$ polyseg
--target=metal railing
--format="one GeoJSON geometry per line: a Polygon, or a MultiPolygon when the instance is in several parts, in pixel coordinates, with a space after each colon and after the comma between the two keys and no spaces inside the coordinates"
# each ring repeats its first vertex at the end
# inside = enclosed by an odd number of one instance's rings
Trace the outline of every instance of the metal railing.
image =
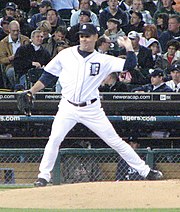
{"type": "MultiPolygon", "coordinates": [[[[56,163],[52,172],[52,178],[51,182],[55,185],[67,183],[87,182],[100,181],[113,181],[117,180],[118,172],[118,164],[122,163],[120,156],[112,149],[102,148],[104,149],[62,149],[60,150],[57,158],[56,163]]],[[[39,165],[43,154],[43,149],[0,149],[0,184],[13,185],[11,184],[22,185],[31,185],[37,179],[39,165]]],[[[153,168],[157,168],[163,172],[165,179],[180,179],[180,149],[138,149],[137,152],[142,159],[146,161],[149,166],[153,168]]],[[[122,175],[127,171],[125,167],[120,170],[122,175]]],[[[140,178],[135,178],[132,180],[137,180],[140,178]]],[[[127,181],[127,178],[122,179],[127,181]]]]}

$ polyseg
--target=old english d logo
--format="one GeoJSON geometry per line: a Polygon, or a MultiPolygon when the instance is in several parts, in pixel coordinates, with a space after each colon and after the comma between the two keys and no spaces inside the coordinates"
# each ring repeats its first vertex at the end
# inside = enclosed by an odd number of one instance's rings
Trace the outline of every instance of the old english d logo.
{"type": "Polygon", "coordinates": [[[90,76],[94,76],[99,74],[100,67],[100,63],[91,63],[90,72],[90,76]]]}

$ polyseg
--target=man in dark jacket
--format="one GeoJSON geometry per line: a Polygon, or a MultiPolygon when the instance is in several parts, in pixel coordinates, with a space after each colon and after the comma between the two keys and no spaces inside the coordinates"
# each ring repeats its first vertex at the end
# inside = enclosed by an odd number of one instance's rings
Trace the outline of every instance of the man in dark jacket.
{"type": "Polygon", "coordinates": [[[176,40],[180,42],[180,15],[173,15],[169,17],[168,24],[168,30],[161,33],[160,38],[159,36],[159,41],[161,45],[163,53],[165,53],[166,52],[168,47],[167,45],[168,41],[172,40],[176,40]]]}
{"type": "Polygon", "coordinates": [[[122,28],[125,33],[127,34],[131,31],[135,31],[139,33],[143,33],[143,31],[145,23],[143,20],[143,16],[141,12],[131,11],[130,16],[131,14],[130,19],[130,20],[128,24],[122,28]]]}
{"type": "Polygon", "coordinates": [[[35,30],[31,33],[31,37],[32,43],[27,45],[24,45],[18,48],[15,55],[14,61],[14,65],[15,71],[18,76],[20,83],[26,87],[26,74],[27,74],[29,69],[36,68],[38,71],[38,69],[42,69],[50,60],[51,59],[50,54],[46,49],[42,47],[43,37],[40,30],[35,30]]]}
{"type": "Polygon", "coordinates": [[[39,13],[35,14],[31,17],[30,24],[35,30],[38,26],[38,23],[42,21],[42,20],[46,20],[46,14],[48,10],[52,8],[51,2],[47,0],[43,0],[39,5],[39,13]]]}
{"type": "Polygon", "coordinates": [[[110,18],[114,18],[120,21],[121,25],[121,27],[127,25],[129,21],[129,18],[126,12],[124,11],[119,7],[118,6],[118,2],[119,4],[118,0],[108,0],[108,4],[109,6],[102,11],[99,16],[100,27],[104,29],[105,31],[107,28],[107,22],[110,18]]]}
{"type": "Polygon", "coordinates": [[[150,74],[151,82],[150,84],[143,85],[143,86],[132,89],[133,92],[173,92],[173,91],[169,86],[168,87],[164,81],[164,74],[163,70],[159,69],[156,69],[150,74]]]}
{"type": "MultiPolygon", "coordinates": [[[[142,85],[148,83],[149,83],[149,76],[148,78],[149,73],[149,69],[152,69],[154,64],[151,50],[139,44],[140,36],[136,31],[132,31],[128,33],[128,36],[131,40],[133,48],[137,57],[137,66],[132,70],[123,70],[125,71],[129,71],[131,75],[131,79],[130,83],[132,87],[133,87],[137,85],[142,85]]],[[[120,56],[126,55],[126,53],[124,49],[120,50],[120,56]]]]}
{"type": "Polygon", "coordinates": [[[51,24],[52,31],[51,29],[51,34],[55,34],[54,33],[57,28],[57,27],[62,26],[66,26],[65,22],[63,21],[56,10],[51,8],[51,9],[48,10],[46,16],[46,20],[49,21],[50,25],[51,24]]]}

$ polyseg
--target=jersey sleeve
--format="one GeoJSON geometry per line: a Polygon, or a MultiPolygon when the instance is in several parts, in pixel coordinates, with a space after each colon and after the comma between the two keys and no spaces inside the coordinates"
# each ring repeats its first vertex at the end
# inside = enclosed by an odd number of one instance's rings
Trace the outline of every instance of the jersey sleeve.
{"type": "Polygon", "coordinates": [[[45,71],[57,77],[59,76],[62,69],[62,66],[60,58],[61,58],[61,52],[53,58],[44,68],[45,71]]]}
{"type": "Polygon", "coordinates": [[[135,68],[137,64],[137,58],[134,52],[132,51],[128,51],[130,52],[127,52],[126,58],[123,69],[124,71],[129,70],[131,70],[135,68]]]}
{"type": "Polygon", "coordinates": [[[58,78],[50,73],[49,73],[45,71],[44,71],[39,79],[39,81],[41,81],[44,85],[46,87],[51,84],[55,84],[58,78]]]}

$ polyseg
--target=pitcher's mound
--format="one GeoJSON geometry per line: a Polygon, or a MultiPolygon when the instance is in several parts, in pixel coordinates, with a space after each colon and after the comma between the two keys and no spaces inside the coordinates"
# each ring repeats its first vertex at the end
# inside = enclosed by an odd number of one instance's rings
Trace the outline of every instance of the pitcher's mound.
{"type": "Polygon", "coordinates": [[[56,186],[49,186],[41,188],[36,188],[20,189],[0,191],[0,207],[19,208],[34,208],[69,209],[83,209],[87,208],[91,209],[96,208],[112,209],[119,208],[180,208],[180,180],[168,180],[166,181],[133,181],[109,182],[85,183],[71,184],[56,186]]]}

